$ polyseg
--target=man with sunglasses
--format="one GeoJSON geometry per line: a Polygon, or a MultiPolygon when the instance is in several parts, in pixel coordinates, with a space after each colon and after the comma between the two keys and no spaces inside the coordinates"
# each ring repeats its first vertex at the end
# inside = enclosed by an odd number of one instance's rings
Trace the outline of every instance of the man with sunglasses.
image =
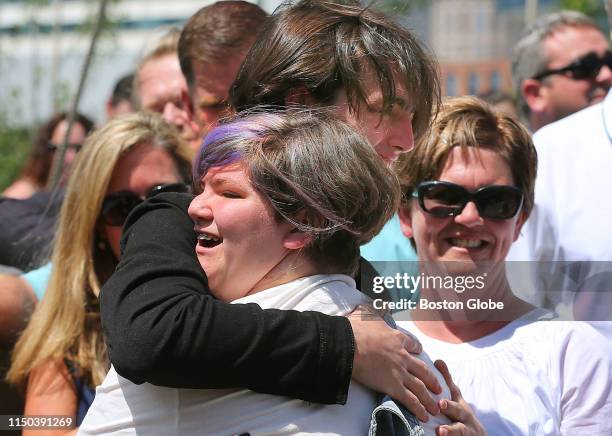
{"type": "Polygon", "coordinates": [[[576,11],[563,11],[543,16],[527,29],[514,48],[512,68],[513,84],[516,94],[519,115],[533,133],[543,126],[603,100],[612,84],[612,55],[607,38],[590,18],[576,11]]]}
{"type": "MultiPolygon", "coordinates": [[[[537,305],[545,305],[561,314],[589,322],[607,338],[612,341],[612,206],[610,188],[612,184],[612,95],[608,94],[603,101],[544,127],[533,136],[538,155],[538,162],[534,211],[523,227],[521,234],[508,255],[508,260],[531,262],[510,263],[508,267],[516,269],[508,275],[514,289],[521,290],[521,297],[537,305]]],[[[599,75],[609,74],[609,59],[599,75]]],[[[612,1],[608,0],[606,3],[609,21],[612,1]]],[[[566,73],[562,71],[550,73],[557,75],[566,73]]]]}

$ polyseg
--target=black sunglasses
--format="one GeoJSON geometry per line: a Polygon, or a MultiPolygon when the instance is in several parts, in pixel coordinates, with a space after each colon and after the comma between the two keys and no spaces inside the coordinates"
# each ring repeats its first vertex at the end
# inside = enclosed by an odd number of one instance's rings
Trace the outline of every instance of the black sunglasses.
{"type": "Polygon", "coordinates": [[[595,79],[604,65],[611,69],[612,69],[612,51],[608,51],[601,57],[593,52],[586,54],[563,68],[553,69],[546,70],[535,75],[532,79],[540,80],[548,76],[556,74],[563,74],[575,80],[595,79]]]}
{"type": "Polygon", "coordinates": [[[110,226],[122,226],[130,213],[134,208],[143,202],[145,198],[150,198],[158,194],[165,192],[172,192],[185,193],[190,191],[189,186],[183,183],[174,183],[170,184],[162,184],[155,186],[148,191],[144,198],[131,191],[122,191],[111,194],[105,197],[103,201],[101,216],[103,223],[110,226]]]}
{"type": "Polygon", "coordinates": [[[426,181],[418,185],[412,196],[418,198],[420,207],[426,212],[437,217],[459,216],[469,201],[474,202],[481,217],[494,220],[506,220],[514,217],[522,207],[523,195],[521,190],[513,186],[501,185],[493,185],[482,187],[472,192],[457,184],[441,181],[426,181]]]}
{"type": "MultiPolygon", "coordinates": [[[[70,143],[72,144],[67,144],[67,148],[72,148],[79,152],[83,145],[84,144],[78,143],[70,143]]],[[[58,149],[61,145],[50,142],[46,142],[46,147],[50,150],[54,150],[58,149]]]]}

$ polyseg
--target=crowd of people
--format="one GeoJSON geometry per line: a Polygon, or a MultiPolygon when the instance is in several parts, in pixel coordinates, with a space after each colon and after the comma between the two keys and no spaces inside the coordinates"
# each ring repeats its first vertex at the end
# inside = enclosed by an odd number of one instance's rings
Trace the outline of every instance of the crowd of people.
{"type": "MultiPolygon", "coordinates": [[[[80,114],[68,130],[68,114],[58,114],[42,127],[21,175],[0,197],[0,341],[11,359],[6,380],[24,395],[24,416],[72,416],[70,428],[46,428],[48,434],[116,434],[563,435],[612,434],[612,289],[610,205],[605,200],[612,167],[612,97],[605,97],[612,82],[612,53],[608,40],[591,19],[570,10],[547,15],[528,28],[515,47],[513,63],[514,100],[501,93],[442,99],[436,59],[412,32],[377,10],[352,0],[300,0],[284,3],[271,15],[246,0],[228,0],[206,6],[150,46],[131,74],[119,80],[107,105],[108,122],[98,127],[80,114]],[[380,292],[371,286],[373,279],[398,277],[405,269],[422,282],[409,292],[380,292]],[[59,188],[49,191],[49,168],[63,155],[59,188]],[[467,282],[482,286],[465,290],[467,282]]],[[[41,429],[29,426],[23,434],[40,434],[41,429]]]]}

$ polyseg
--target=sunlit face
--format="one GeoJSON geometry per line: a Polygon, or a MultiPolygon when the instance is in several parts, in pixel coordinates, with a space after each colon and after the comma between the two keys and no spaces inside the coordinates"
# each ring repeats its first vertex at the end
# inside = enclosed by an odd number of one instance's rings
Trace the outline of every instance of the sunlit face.
{"type": "Polygon", "coordinates": [[[290,237],[293,226],[285,220],[279,221],[275,219],[275,212],[271,206],[252,186],[240,163],[211,168],[200,181],[202,191],[192,202],[189,208],[189,214],[194,222],[198,240],[196,247],[197,258],[206,273],[211,291],[218,298],[224,301],[231,301],[269,287],[271,278],[277,268],[288,255],[290,251],[286,246],[286,239],[290,237]]]}
{"type": "MultiPolygon", "coordinates": [[[[68,146],[65,151],[63,164],[62,167],[62,183],[66,182],[71,169],[71,167],[77,155],[78,150],[84,143],[86,136],[85,128],[79,123],[75,122],[72,127],[68,141],[68,146]]],[[[63,144],[68,126],[68,122],[65,120],[59,123],[54,130],[49,142],[55,146],[60,146],[63,144]]]]}
{"type": "MultiPolygon", "coordinates": [[[[562,74],[551,75],[542,80],[543,87],[541,92],[545,100],[545,110],[549,118],[548,122],[552,122],[603,100],[612,84],[612,71],[604,65],[595,79],[576,80],[562,74]]],[[[554,69],[563,68],[588,53],[593,52],[601,56],[609,49],[609,43],[600,31],[589,27],[563,27],[546,38],[543,44],[543,50],[549,60],[547,69],[554,69]]]]}
{"type": "MultiPolygon", "coordinates": [[[[400,213],[402,231],[408,237],[414,237],[420,261],[441,261],[482,262],[486,261],[499,262],[504,260],[512,244],[518,236],[524,219],[521,213],[510,219],[501,221],[481,218],[474,202],[469,202],[460,214],[454,217],[435,217],[423,211],[416,199],[412,199],[411,208],[400,213]]],[[[467,156],[463,156],[461,149],[455,146],[448,156],[438,179],[460,185],[471,191],[490,185],[514,185],[510,167],[503,158],[490,149],[469,147],[467,156]]]]}
{"type": "MultiPolygon", "coordinates": [[[[172,156],[163,149],[144,144],[135,147],[119,160],[113,172],[106,195],[124,191],[130,191],[143,197],[154,187],[161,184],[177,183],[182,181],[179,171],[172,156]]],[[[104,225],[104,232],[111,249],[117,259],[120,254],[120,242],[122,227],[104,225]]]]}
{"type": "MultiPolygon", "coordinates": [[[[412,124],[414,113],[413,103],[405,90],[401,87],[397,89],[396,100],[391,113],[381,116],[380,111],[371,110],[365,105],[361,105],[359,113],[351,112],[345,89],[339,90],[332,104],[336,107],[336,115],[353,126],[365,136],[378,154],[388,163],[397,160],[401,154],[410,151],[414,146],[414,137],[412,124]]],[[[370,106],[375,109],[383,107],[382,92],[371,74],[365,74],[365,81],[367,85],[366,98],[370,106]]]]}
{"type": "Polygon", "coordinates": [[[183,105],[182,94],[187,91],[187,86],[176,54],[169,54],[159,58],[155,58],[148,61],[138,70],[138,94],[142,108],[161,114],[167,122],[176,126],[182,134],[183,138],[195,148],[199,147],[199,133],[194,130],[189,122],[188,114],[183,105]]]}
{"type": "Polygon", "coordinates": [[[195,122],[200,126],[200,137],[203,138],[207,135],[209,131],[217,125],[219,118],[226,114],[228,108],[229,90],[234,81],[243,60],[245,56],[238,56],[221,63],[200,63],[196,62],[192,65],[196,82],[191,96],[195,122]]]}

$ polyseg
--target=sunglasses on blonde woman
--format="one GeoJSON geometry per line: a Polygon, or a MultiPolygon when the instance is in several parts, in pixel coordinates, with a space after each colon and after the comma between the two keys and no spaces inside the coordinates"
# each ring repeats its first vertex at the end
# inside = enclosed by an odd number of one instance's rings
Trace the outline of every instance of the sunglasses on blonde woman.
{"type": "Polygon", "coordinates": [[[138,195],[131,191],[120,191],[106,196],[103,202],[101,216],[103,223],[110,226],[122,226],[127,218],[131,211],[145,200],[163,192],[170,192],[185,193],[190,192],[190,187],[183,183],[174,183],[170,184],[160,184],[150,189],[144,197],[138,195]]]}

